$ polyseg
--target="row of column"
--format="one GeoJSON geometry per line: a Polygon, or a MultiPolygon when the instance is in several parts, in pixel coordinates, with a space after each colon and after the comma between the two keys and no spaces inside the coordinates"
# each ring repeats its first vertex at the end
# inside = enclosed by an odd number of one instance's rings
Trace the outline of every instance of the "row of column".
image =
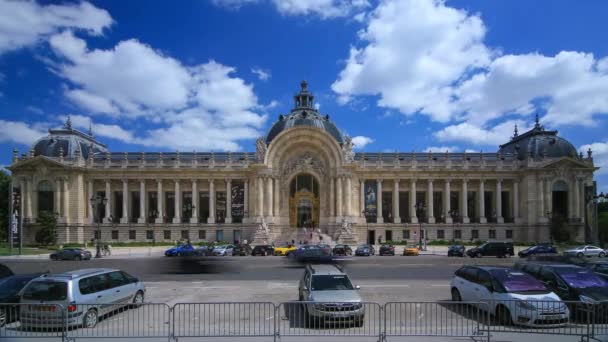
{"type": "MultiPolygon", "coordinates": [[[[181,201],[182,195],[181,184],[182,180],[175,180],[174,185],[175,199],[174,197],[175,213],[173,219],[173,223],[181,223],[181,201]]],[[[209,215],[207,223],[215,223],[216,197],[215,180],[209,179],[209,215]]],[[[159,215],[156,219],[156,223],[163,223],[164,203],[163,179],[157,179],[157,211],[159,215]]],[[[146,223],[146,180],[142,179],[140,181],[140,216],[137,223],[146,223]]],[[[122,180],[123,204],[123,215],[121,218],[121,223],[129,223],[128,208],[129,181],[125,179],[122,180]]],[[[111,219],[112,197],[111,195],[112,191],[111,180],[105,180],[105,191],[107,199],[105,210],[104,222],[109,223],[111,219]]],[[[231,193],[232,183],[232,179],[226,179],[226,214],[225,223],[232,223],[231,203],[232,199],[231,193]]],[[[198,194],[198,179],[191,180],[192,198],[192,204],[193,208],[199,208],[199,196],[193,194],[198,194]]],[[[245,213],[247,213],[248,203],[248,181],[244,179],[244,207],[245,213]]],[[[94,193],[94,180],[89,180],[88,185],[88,191],[90,198],[94,193]]],[[[198,222],[198,210],[194,209],[190,221],[193,223],[198,222]]],[[[89,213],[92,214],[94,209],[89,201],[89,213]]]]}
{"type": "Polygon", "coordinates": [[[266,217],[279,216],[280,204],[280,182],[278,177],[270,176],[261,176],[254,179],[256,186],[256,190],[257,196],[254,215],[258,217],[266,217]]]}
{"type": "Polygon", "coordinates": [[[347,175],[342,175],[344,176],[332,177],[330,181],[330,207],[329,216],[341,217],[346,216],[353,216],[352,207],[352,177],[347,175]]]}
{"type": "MultiPolygon", "coordinates": [[[[53,211],[59,215],[59,220],[65,222],[69,216],[70,212],[70,207],[69,202],[70,198],[69,187],[69,179],[66,177],[57,177],[54,182],[54,186],[53,190],[54,196],[53,202],[54,206],[53,211]]],[[[22,189],[23,203],[24,205],[25,217],[32,218],[37,217],[37,208],[34,207],[38,199],[38,189],[35,187],[31,178],[21,178],[19,181],[20,188],[22,189]]]]}
{"type": "MultiPolygon", "coordinates": [[[[537,214],[540,221],[548,222],[547,214],[553,212],[552,203],[552,182],[550,178],[544,177],[539,177],[537,182],[538,186],[537,193],[538,199],[537,214]]],[[[568,204],[570,208],[569,212],[569,216],[573,218],[579,218],[583,215],[583,210],[581,206],[581,195],[584,178],[577,175],[578,176],[574,176],[572,196],[568,196],[569,200],[568,204]]]]}

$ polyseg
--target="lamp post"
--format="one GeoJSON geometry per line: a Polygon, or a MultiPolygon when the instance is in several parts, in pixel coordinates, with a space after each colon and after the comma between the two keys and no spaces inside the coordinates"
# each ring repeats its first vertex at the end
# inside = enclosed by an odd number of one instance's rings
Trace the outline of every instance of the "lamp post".
{"type": "MultiPolygon", "coordinates": [[[[595,234],[598,234],[597,229],[598,222],[597,211],[597,204],[599,201],[608,199],[608,194],[604,194],[602,191],[598,196],[591,193],[593,192],[589,192],[585,200],[585,218],[586,226],[590,230],[589,224],[588,213],[588,205],[592,203],[593,205],[593,212],[592,214],[594,218],[594,230],[595,234]]],[[[594,238],[592,240],[590,236],[586,236],[586,243],[594,243],[594,238]]],[[[595,187],[590,187],[593,188],[595,187]]]]}
{"type": "Polygon", "coordinates": [[[547,217],[547,221],[549,224],[549,232],[550,242],[552,246],[553,244],[553,233],[554,217],[552,212],[546,212],[545,215],[546,219],[547,217]]]}
{"type": "Polygon", "coordinates": [[[100,219],[98,216],[99,210],[99,205],[106,206],[108,199],[99,195],[90,198],[90,202],[94,212],[94,219],[97,223],[96,232],[96,253],[95,258],[101,258],[101,254],[99,241],[101,238],[100,223],[100,219]]]}
{"type": "Polygon", "coordinates": [[[418,202],[413,206],[415,210],[419,225],[419,245],[423,251],[427,251],[426,250],[426,233],[424,238],[425,240],[425,244],[423,247],[422,244],[422,218],[426,209],[426,205],[422,202],[418,202]]]}

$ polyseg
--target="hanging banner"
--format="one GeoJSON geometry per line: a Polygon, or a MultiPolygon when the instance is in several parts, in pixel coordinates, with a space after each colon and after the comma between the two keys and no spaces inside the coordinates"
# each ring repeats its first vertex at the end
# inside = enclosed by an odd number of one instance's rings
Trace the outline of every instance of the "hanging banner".
{"type": "Polygon", "coordinates": [[[226,192],[218,192],[220,191],[216,192],[216,222],[219,223],[223,223],[225,222],[226,212],[226,192]]]}
{"type": "Polygon", "coordinates": [[[366,182],[364,192],[365,190],[365,215],[369,217],[377,217],[377,210],[376,212],[377,205],[377,195],[378,197],[377,188],[377,183],[372,181],[373,182],[366,182]]]}
{"type": "Polygon", "coordinates": [[[233,182],[231,190],[231,216],[234,218],[242,218],[244,215],[244,183],[240,182],[233,182]]]}
{"type": "Polygon", "coordinates": [[[11,203],[10,224],[10,240],[11,246],[15,248],[19,248],[21,239],[21,189],[16,187],[12,187],[11,203]]]}

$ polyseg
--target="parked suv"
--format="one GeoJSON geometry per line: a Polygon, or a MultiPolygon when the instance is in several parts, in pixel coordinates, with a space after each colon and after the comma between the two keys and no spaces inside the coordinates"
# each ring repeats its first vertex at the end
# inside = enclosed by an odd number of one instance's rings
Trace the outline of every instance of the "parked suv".
{"type": "Polygon", "coordinates": [[[359,327],[363,326],[364,321],[365,309],[358,292],[359,286],[354,287],[351,282],[347,274],[339,267],[335,265],[308,265],[299,284],[299,300],[308,302],[304,307],[307,324],[314,322],[321,325],[327,322],[341,322],[348,321],[359,327]]]}
{"type": "Polygon", "coordinates": [[[67,311],[67,326],[82,326],[86,328],[95,327],[99,320],[105,315],[129,304],[139,304],[144,301],[145,289],[144,284],[134,277],[123,271],[115,269],[84,269],[58,274],[47,274],[33,280],[25,287],[21,294],[20,302],[27,304],[36,304],[23,306],[20,312],[20,321],[22,326],[33,328],[57,328],[63,326],[62,313],[58,305],[67,311]]]}
{"type": "Polygon", "coordinates": [[[514,255],[513,242],[487,242],[479,246],[472,248],[466,251],[466,254],[470,257],[481,257],[485,256],[506,257],[510,257],[514,255]]]}
{"type": "Polygon", "coordinates": [[[259,245],[254,247],[251,253],[251,255],[255,256],[258,255],[265,256],[270,255],[274,255],[274,247],[273,247],[269,245],[259,245]]]}

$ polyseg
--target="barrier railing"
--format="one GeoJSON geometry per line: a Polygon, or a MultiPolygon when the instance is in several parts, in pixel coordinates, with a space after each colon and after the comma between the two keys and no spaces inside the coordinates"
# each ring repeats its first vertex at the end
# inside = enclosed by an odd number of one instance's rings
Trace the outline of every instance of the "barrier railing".
{"type": "Polygon", "coordinates": [[[65,341],[83,338],[162,338],[171,341],[179,338],[244,337],[273,337],[275,341],[282,337],[377,337],[381,342],[396,337],[418,336],[451,337],[468,337],[490,342],[493,333],[522,334],[538,334],[579,336],[581,340],[601,340],[608,337],[608,303],[591,303],[560,301],[510,301],[455,302],[451,301],[429,302],[390,302],[383,305],[368,302],[358,303],[324,302],[285,302],[277,305],[267,302],[179,303],[171,307],[166,304],[71,304],[64,306],[57,304],[22,304],[0,303],[0,340],[45,338],[65,341]]]}

